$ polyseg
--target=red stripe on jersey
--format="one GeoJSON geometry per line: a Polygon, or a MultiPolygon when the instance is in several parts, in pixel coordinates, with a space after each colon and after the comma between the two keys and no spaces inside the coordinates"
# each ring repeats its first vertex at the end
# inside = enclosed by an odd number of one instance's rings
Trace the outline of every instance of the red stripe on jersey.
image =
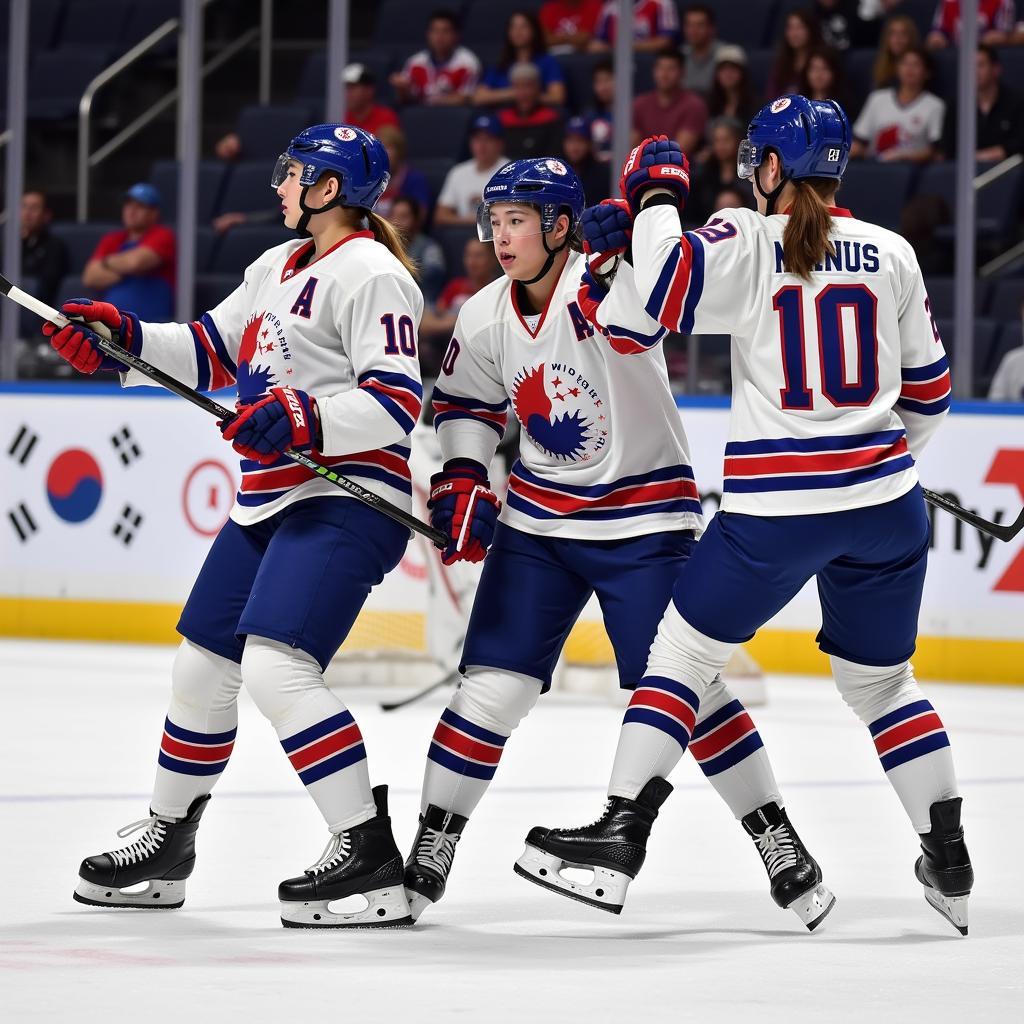
{"type": "Polygon", "coordinates": [[[690,705],[680,698],[664,691],[646,687],[641,687],[634,691],[628,707],[646,707],[661,711],[680,721],[686,729],[688,733],[692,733],[696,719],[696,713],[690,705]]]}
{"type": "Polygon", "coordinates": [[[163,751],[176,757],[192,761],[213,762],[224,760],[230,756],[233,746],[233,741],[229,743],[215,746],[207,746],[180,741],[164,733],[160,746],[163,751]]]}
{"type": "Polygon", "coordinates": [[[631,355],[646,352],[650,350],[633,339],[625,337],[617,336],[609,333],[606,335],[613,350],[621,354],[631,355]]]}
{"type": "Polygon", "coordinates": [[[311,765],[358,743],[362,742],[362,737],[357,724],[353,722],[349,725],[336,732],[289,755],[289,759],[295,770],[300,771],[311,765]]]}
{"type": "Polygon", "coordinates": [[[671,329],[678,329],[687,292],[689,288],[693,257],[691,244],[685,236],[680,236],[678,261],[664,301],[660,322],[671,329]]]}
{"type": "Polygon", "coordinates": [[[390,398],[399,404],[409,415],[414,420],[418,419],[421,409],[421,399],[409,390],[385,384],[372,378],[360,383],[359,388],[371,389],[390,398]]]}
{"type": "Polygon", "coordinates": [[[435,416],[447,413],[461,413],[504,427],[507,421],[507,412],[496,412],[472,408],[468,408],[464,406],[435,399],[432,403],[435,416]]]}
{"type": "Polygon", "coordinates": [[[750,457],[727,457],[724,463],[724,475],[731,477],[753,476],[767,474],[775,475],[789,473],[801,474],[815,472],[841,471],[873,465],[907,453],[906,439],[902,438],[890,446],[879,446],[851,451],[801,455],[788,453],[750,457]]]}
{"type": "MultiPolygon", "coordinates": [[[[247,493],[286,489],[316,478],[318,474],[302,466],[290,465],[279,468],[253,471],[243,475],[240,490],[247,493]]],[[[354,463],[370,464],[386,469],[406,479],[411,479],[411,475],[407,462],[396,454],[382,450],[326,458],[318,457],[318,461],[331,468],[335,468],[354,463]]]]}
{"type": "Polygon", "coordinates": [[[513,474],[510,480],[510,486],[515,493],[544,507],[565,514],[597,508],[610,508],[651,502],[690,498],[699,500],[699,495],[695,482],[689,478],[624,487],[599,497],[591,498],[565,494],[538,487],[513,474]]]}
{"type": "Polygon", "coordinates": [[[437,726],[433,735],[433,741],[455,752],[465,758],[490,765],[497,765],[501,759],[502,748],[476,739],[456,730],[441,720],[437,726]]]}
{"type": "Polygon", "coordinates": [[[699,762],[707,759],[716,755],[754,730],[754,725],[748,714],[744,711],[700,739],[691,742],[688,749],[699,762]]]}
{"type": "Polygon", "coordinates": [[[211,369],[210,390],[218,390],[226,387],[233,383],[235,379],[231,374],[222,364],[219,358],[203,324],[199,321],[193,321],[191,325],[193,332],[199,339],[209,361],[211,369]]]}
{"type": "Polygon", "coordinates": [[[922,382],[903,382],[900,394],[900,398],[907,398],[919,401],[933,401],[944,397],[949,394],[951,387],[950,375],[948,371],[934,381],[922,382]]]}
{"type": "Polygon", "coordinates": [[[925,712],[920,716],[898,724],[875,737],[874,741],[878,754],[882,755],[910,740],[916,739],[926,734],[944,729],[943,723],[935,711],[925,712]]]}

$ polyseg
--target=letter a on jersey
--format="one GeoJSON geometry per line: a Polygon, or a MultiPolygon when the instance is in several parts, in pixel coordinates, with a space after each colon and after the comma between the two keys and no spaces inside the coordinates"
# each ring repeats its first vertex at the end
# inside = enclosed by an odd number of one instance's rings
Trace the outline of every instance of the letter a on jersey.
{"type": "Polygon", "coordinates": [[[310,277],[302,289],[290,311],[292,315],[297,315],[307,319],[311,319],[311,308],[314,295],[318,280],[316,277],[310,277]]]}

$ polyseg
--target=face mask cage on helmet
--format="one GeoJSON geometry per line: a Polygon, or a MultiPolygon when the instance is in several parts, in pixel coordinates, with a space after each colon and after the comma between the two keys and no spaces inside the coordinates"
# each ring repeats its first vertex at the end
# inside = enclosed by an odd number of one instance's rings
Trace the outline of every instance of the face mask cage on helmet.
{"type": "Polygon", "coordinates": [[[494,240],[494,228],[491,222],[491,207],[502,204],[527,209],[539,213],[540,217],[539,226],[533,218],[529,218],[527,223],[510,229],[509,234],[513,237],[525,237],[545,234],[554,229],[561,209],[556,203],[537,204],[499,197],[488,201],[481,202],[477,211],[477,230],[480,241],[487,242],[494,240]]]}

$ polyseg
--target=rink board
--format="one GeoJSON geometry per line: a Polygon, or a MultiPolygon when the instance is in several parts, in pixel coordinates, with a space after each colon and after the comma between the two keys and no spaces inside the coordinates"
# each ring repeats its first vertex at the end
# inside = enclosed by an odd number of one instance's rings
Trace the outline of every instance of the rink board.
{"type": "MultiPolygon", "coordinates": [[[[212,539],[227,516],[238,479],[237,463],[210,418],[198,410],[147,388],[120,394],[115,386],[5,386],[0,393],[0,491],[4,521],[0,526],[0,636],[172,642],[178,613],[212,539]]],[[[1024,683],[1024,542],[994,543],[938,512],[920,626],[921,638],[915,664],[922,677],[1024,683]]],[[[923,482],[990,518],[1013,519],[1024,501],[1024,407],[966,403],[954,411],[919,463],[923,482]]],[[[398,637],[406,649],[424,649],[428,545],[417,537],[400,566],[373,593],[347,647],[378,648],[382,637],[398,637]]],[[[811,673],[827,671],[827,662],[812,642],[821,617],[812,583],[756,637],[749,649],[768,671],[811,673]]],[[[710,513],[716,508],[721,486],[721,457],[727,435],[728,407],[722,400],[695,400],[681,408],[692,449],[695,474],[710,513]]],[[[600,663],[611,655],[593,602],[566,647],[570,661],[600,663]]],[[[430,469],[414,462],[414,478],[422,484],[430,469]]]]}

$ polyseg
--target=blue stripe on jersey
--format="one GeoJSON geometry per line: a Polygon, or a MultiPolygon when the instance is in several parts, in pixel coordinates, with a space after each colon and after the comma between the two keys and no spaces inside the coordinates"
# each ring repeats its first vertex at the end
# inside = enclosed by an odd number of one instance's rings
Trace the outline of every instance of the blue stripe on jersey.
{"type": "Polygon", "coordinates": [[[511,473],[520,477],[533,485],[576,496],[598,498],[622,488],[679,479],[694,479],[692,468],[684,463],[660,468],[645,473],[626,476],[607,483],[591,485],[576,485],[557,483],[538,476],[527,470],[518,459],[512,468],[511,473]]]}
{"type": "Polygon", "coordinates": [[[951,402],[951,393],[938,400],[923,402],[906,398],[897,399],[896,406],[909,412],[927,415],[934,415],[942,413],[949,409],[951,402]]]}
{"type": "Polygon", "coordinates": [[[902,379],[908,382],[917,382],[928,381],[938,377],[949,370],[948,357],[944,355],[938,360],[931,364],[921,367],[903,367],[901,371],[902,379]]]}
{"type": "Polygon", "coordinates": [[[629,339],[646,348],[650,348],[660,340],[667,333],[667,329],[661,325],[653,334],[637,332],[618,325],[610,324],[606,328],[610,335],[629,339]]]}
{"type": "Polygon", "coordinates": [[[191,322],[187,325],[191,335],[195,351],[197,371],[197,382],[195,390],[202,392],[208,391],[210,386],[211,370],[209,358],[205,347],[200,339],[196,326],[191,322]]]}
{"type": "Polygon", "coordinates": [[[498,403],[487,403],[480,400],[451,395],[441,390],[436,384],[432,392],[432,400],[438,400],[468,410],[483,410],[498,413],[504,412],[510,404],[508,398],[498,403]]]}
{"type": "Polygon", "coordinates": [[[678,333],[687,334],[692,333],[697,305],[701,297],[704,283],[704,261],[703,242],[700,237],[690,232],[685,232],[685,236],[691,244],[692,252],[692,263],[688,288],[678,333]]]}
{"type": "Polygon", "coordinates": [[[905,435],[904,429],[850,435],[834,435],[801,439],[797,438],[782,438],[727,442],[725,456],[783,453],[795,453],[818,452],[892,445],[905,435]]]}
{"type": "Polygon", "coordinates": [[[910,453],[884,463],[845,472],[799,476],[785,475],[754,478],[738,478],[726,477],[723,488],[724,492],[747,493],[838,488],[860,484],[893,475],[913,467],[914,461],[910,453]]]}
{"type": "Polygon", "coordinates": [[[681,255],[678,244],[672,248],[664,264],[652,291],[649,299],[645,306],[645,311],[651,318],[660,323],[660,316],[668,289],[680,261],[681,255]]]}
{"type": "Polygon", "coordinates": [[[237,377],[237,366],[230,356],[218,329],[213,319],[209,313],[205,313],[200,317],[200,321],[206,329],[222,366],[229,371],[233,378],[237,377]]]}
{"type": "Polygon", "coordinates": [[[402,427],[406,434],[411,433],[415,426],[415,421],[402,406],[391,397],[375,389],[371,385],[362,389],[378,402],[398,424],[402,427]]]}
{"type": "Polygon", "coordinates": [[[361,374],[358,379],[359,385],[375,380],[392,387],[401,388],[412,392],[417,398],[422,399],[423,391],[421,382],[405,374],[393,371],[373,370],[361,374]]]}
{"type": "Polygon", "coordinates": [[[618,508],[585,509],[568,512],[560,512],[547,509],[522,497],[510,489],[506,495],[506,504],[511,508],[537,519],[567,519],[603,521],[638,517],[648,515],[691,513],[695,515],[702,515],[702,506],[698,501],[691,499],[677,499],[637,506],[626,506],[618,508]]]}

